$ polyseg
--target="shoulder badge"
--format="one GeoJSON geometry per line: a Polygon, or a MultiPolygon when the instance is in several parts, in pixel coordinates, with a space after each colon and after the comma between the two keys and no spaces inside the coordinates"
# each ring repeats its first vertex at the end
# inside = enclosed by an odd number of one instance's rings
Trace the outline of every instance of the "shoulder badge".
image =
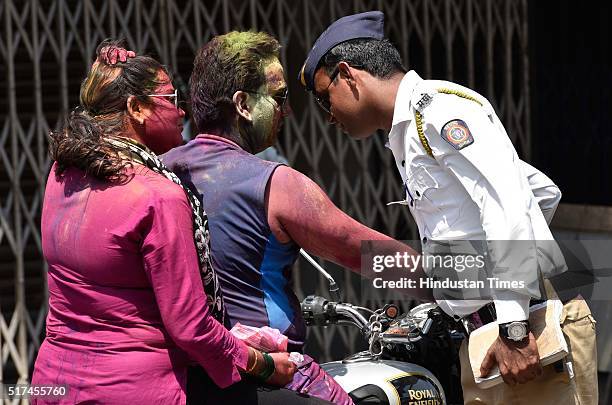
{"type": "Polygon", "coordinates": [[[433,98],[434,97],[430,94],[426,93],[421,93],[421,97],[417,103],[416,107],[419,112],[423,112],[424,109],[432,102],[433,98]]]}
{"type": "Polygon", "coordinates": [[[421,97],[416,103],[415,108],[421,113],[423,113],[423,111],[426,107],[430,105],[433,100],[433,95],[428,93],[421,93],[421,97]]]}
{"type": "Polygon", "coordinates": [[[458,119],[454,119],[446,123],[441,130],[441,137],[457,150],[460,150],[474,143],[474,139],[467,125],[464,121],[458,119]]]}

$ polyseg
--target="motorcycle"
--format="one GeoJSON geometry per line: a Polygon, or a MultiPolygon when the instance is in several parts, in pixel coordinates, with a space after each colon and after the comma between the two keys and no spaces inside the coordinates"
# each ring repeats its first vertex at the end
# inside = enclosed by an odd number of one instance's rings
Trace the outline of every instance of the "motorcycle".
{"type": "Polygon", "coordinates": [[[351,325],[357,327],[368,343],[368,350],[351,355],[343,360],[326,363],[320,366],[334,378],[351,397],[355,404],[416,405],[462,404],[458,360],[458,349],[461,341],[464,337],[462,325],[447,315],[434,303],[420,304],[402,315],[398,306],[391,303],[375,310],[339,301],[339,289],[334,279],[304,251],[303,256],[329,280],[330,292],[336,301],[331,301],[323,297],[311,295],[305,298],[301,304],[302,314],[308,326],[351,325]]]}

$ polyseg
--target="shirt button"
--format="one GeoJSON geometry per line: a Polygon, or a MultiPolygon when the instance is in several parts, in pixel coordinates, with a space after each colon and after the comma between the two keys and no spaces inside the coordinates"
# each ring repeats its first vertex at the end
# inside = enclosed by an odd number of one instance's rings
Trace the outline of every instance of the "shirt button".
{"type": "Polygon", "coordinates": [[[403,168],[404,166],[405,168],[405,160],[402,160],[401,164],[403,168]]]}
{"type": "Polygon", "coordinates": [[[413,207],[414,206],[414,202],[412,201],[410,201],[410,206],[413,207]]]}
{"type": "Polygon", "coordinates": [[[415,193],[417,197],[420,197],[420,192],[417,190],[415,193]]]}
{"type": "Polygon", "coordinates": [[[422,240],[423,243],[427,243],[428,240],[427,237],[423,237],[422,240]]]}

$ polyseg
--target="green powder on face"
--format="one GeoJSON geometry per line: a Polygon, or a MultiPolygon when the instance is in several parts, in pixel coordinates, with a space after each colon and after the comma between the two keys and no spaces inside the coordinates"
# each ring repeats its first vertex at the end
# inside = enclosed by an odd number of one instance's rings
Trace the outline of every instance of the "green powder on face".
{"type": "Polygon", "coordinates": [[[249,129],[243,135],[248,137],[248,143],[258,150],[262,150],[274,144],[278,135],[280,120],[282,120],[282,112],[279,106],[272,96],[286,86],[282,66],[276,57],[267,63],[264,69],[266,83],[258,88],[256,92],[250,94],[249,101],[249,105],[252,117],[252,123],[249,129]]]}
{"type": "MultiPolygon", "coordinates": [[[[233,31],[217,37],[221,43],[220,52],[223,54],[222,59],[229,58],[235,61],[237,64],[245,66],[253,66],[263,70],[263,67],[278,57],[277,43],[272,41],[276,41],[268,34],[263,32],[243,31],[233,31]],[[268,55],[266,59],[262,59],[261,53],[256,50],[259,48],[266,49],[265,55],[268,55]]],[[[240,82],[244,80],[244,77],[238,77],[236,81],[240,82]]]]}
{"type": "Polygon", "coordinates": [[[282,114],[280,108],[273,97],[278,91],[286,86],[282,67],[278,59],[278,53],[280,46],[277,40],[267,33],[250,31],[244,32],[234,31],[214,38],[217,57],[220,66],[226,66],[225,73],[231,71],[231,76],[226,78],[227,97],[238,91],[244,91],[248,93],[248,104],[252,119],[239,124],[239,129],[241,136],[251,152],[255,153],[275,143],[282,114]]]}
{"type": "Polygon", "coordinates": [[[267,144],[274,138],[273,129],[275,121],[276,110],[273,105],[273,101],[269,96],[259,95],[253,109],[253,127],[258,137],[261,138],[261,143],[267,144]]]}

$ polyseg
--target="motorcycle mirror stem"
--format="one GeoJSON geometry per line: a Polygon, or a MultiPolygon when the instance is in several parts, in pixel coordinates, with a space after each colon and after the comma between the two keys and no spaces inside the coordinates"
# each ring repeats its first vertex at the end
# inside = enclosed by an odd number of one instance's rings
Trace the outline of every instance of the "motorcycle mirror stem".
{"type": "Polygon", "coordinates": [[[315,259],[305,251],[302,249],[300,249],[300,254],[328,280],[329,284],[329,290],[331,298],[337,302],[340,302],[340,297],[339,288],[333,277],[315,261],[315,259]]]}

